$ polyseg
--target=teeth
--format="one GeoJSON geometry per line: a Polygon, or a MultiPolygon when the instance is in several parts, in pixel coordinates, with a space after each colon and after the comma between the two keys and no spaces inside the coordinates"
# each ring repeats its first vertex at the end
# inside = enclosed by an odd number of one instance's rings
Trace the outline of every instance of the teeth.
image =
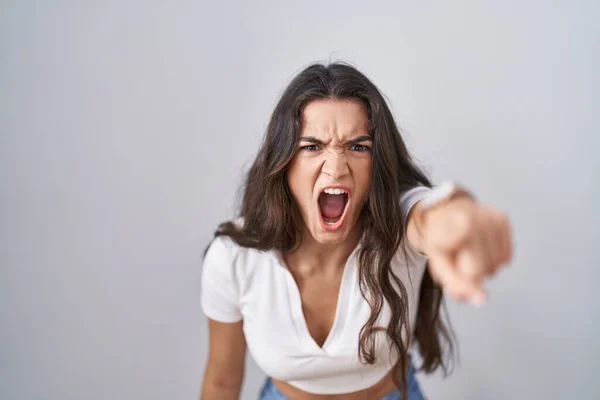
{"type": "Polygon", "coordinates": [[[338,195],[343,194],[347,194],[347,191],[343,189],[335,188],[328,188],[323,191],[328,194],[338,195]]]}

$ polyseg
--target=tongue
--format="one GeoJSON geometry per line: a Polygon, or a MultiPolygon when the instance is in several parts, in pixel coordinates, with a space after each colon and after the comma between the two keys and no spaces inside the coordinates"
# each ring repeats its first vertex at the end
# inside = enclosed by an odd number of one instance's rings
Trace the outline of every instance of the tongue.
{"type": "Polygon", "coordinates": [[[344,208],[344,195],[333,195],[324,193],[319,197],[319,202],[323,216],[330,219],[334,219],[338,218],[342,215],[344,208]]]}

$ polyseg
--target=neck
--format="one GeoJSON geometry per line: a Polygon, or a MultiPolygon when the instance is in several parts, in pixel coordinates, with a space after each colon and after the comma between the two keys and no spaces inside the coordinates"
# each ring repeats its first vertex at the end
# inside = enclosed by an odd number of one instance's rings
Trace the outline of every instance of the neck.
{"type": "Polygon", "coordinates": [[[327,273],[334,273],[344,268],[348,258],[359,242],[361,235],[360,226],[357,225],[342,243],[334,244],[325,244],[317,242],[307,228],[304,229],[303,238],[302,242],[291,251],[284,255],[285,259],[290,261],[289,264],[294,265],[305,272],[314,273],[318,273],[322,272],[327,273]]]}

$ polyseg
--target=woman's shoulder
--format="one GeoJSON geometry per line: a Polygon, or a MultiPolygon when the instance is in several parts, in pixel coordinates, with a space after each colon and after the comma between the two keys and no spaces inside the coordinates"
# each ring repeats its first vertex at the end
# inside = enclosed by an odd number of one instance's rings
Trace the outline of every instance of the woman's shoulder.
{"type": "Polygon", "coordinates": [[[269,284],[269,280],[276,276],[271,273],[277,265],[275,259],[269,251],[261,251],[251,247],[245,247],[237,243],[234,238],[227,235],[219,235],[214,238],[205,256],[203,267],[205,276],[217,275],[221,277],[218,281],[224,286],[230,286],[235,288],[236,293],[241,296],[246,293],[269,284]]]}
{"type": "MultiPolygon", "coordinates": [[[[204,258],[205,262],[211,262],[226,263],[233,268],[240,268],[246,271],[252,270],[254,266],[265,263],[266,259],[269,259],[270,251],[259,250],[246,243],[245,245],[245,240],[237,236],[235,231],[229,230],[224,232],[219,232],[213,239],[209,245],[204,258]]],[[[234,226],[238,229],[242,227],[243,220],[238,219],[229,222],[230,226],[234,226]]]]}
{"type": "Polygon", "coordinates": [[[238,218],[233,220],[222,223],[217,231],[218,232],[214,237],[207,248],[206,257],[210,254],[233,257],[241,251],[243,251],[243,247],[237,243],[227,231],[231,231],[232,229],[240,230],[243,226],[243,218],[238,218]],[[222,229],[226,225],[226,230],[222,229]]]}
{"type": "Polygon", "coordinates": [[[209,245],[206,253],[205,258],[211,256],[230,256],[238,251],[237,247],[239,247],[233,240],[230,236],[220,234],[212,239],[209,245]]]}
{"type": "Polygon", "coordinates": [[[219,235],[214,237],[209,246],[205,256],[205,260],[211,260],[216,259],[221,261],[225,261],[229,263],[235,264],[238,259],[244,258],[251,249],[242,246],[235,241],[235,239],[228,235],[224,234],[219,235]]]}

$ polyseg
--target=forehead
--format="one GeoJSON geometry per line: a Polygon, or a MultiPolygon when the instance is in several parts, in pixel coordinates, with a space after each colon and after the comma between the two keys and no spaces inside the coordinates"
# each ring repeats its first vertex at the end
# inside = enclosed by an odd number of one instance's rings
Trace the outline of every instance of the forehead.
{"type": "Polygon", "coordinates": [[[312,136],[324,139],[346,139],[355,136],[368,134],[368,117],[364,106],[358,100],[342,99],[319,99],[312,101],[304,107],[302,126],[302,136],[312,136]]]}

